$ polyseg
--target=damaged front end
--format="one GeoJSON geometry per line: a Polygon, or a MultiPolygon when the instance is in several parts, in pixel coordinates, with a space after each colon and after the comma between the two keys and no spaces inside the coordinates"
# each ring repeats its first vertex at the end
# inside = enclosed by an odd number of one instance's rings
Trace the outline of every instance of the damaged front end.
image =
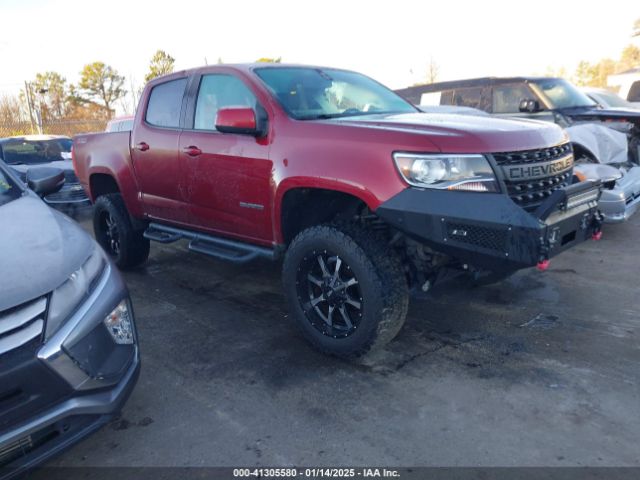
{"type": "Polygon", "coordinates": [[[603,191],[598,205],[605,223],[620,223],[626,221],[634,215],[640,207],[640,166],[619,165],[617,169],[613,165],[590,164],[577,164],[574,168],[575,175],[582,180],[600,180],[603,185],[603,191]]]}
{"type": "Polygon", "coordinates": [[[576,152],[576,161],[581,160],[580,155],[584,155],[589,158],[598,162],[617,166],[630,162],[636,165],[640,165],[640,110],[622,109],[604,109],[588,107],[589,108],[569,108],[556,111],[556,123],[565,128],[573,144],[584,147],[584,152],[576,152]]]}
{"type": "Polygon", "coordinates": [[[416,272],[419,283],[434,276],[445,267],[455,266],[477,271],[488,271],[505,275],[521,269],[536,266],[544,269],[551,258],[583,241],[600,237],[602,219],[597,206],[601,191],[601,181],[586,181],[557,189],[531,213],[519,206],[506,195],[467,192],[459,194],[446,191],[408,188],[383,204],[376,212],[379,217],[406,236],[407,255],[416,272]]]}

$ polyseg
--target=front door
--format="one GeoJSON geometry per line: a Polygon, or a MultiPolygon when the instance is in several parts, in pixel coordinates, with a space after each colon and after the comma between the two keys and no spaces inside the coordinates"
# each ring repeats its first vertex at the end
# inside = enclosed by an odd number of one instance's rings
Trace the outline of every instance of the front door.
{"type": "Polygon", "coordinates": [[[185,167],[182,197],[188,205],[188,223],[194,228],[270,245],[273,238],[271,215],[272,192],[271,183],[272,163],[269,158],[269,142],[267,137],[259,138],[249,135],[218,132],[215,127],[217,112],[220,108],[236,106],[257,108],[257,99],[247,85],[234,74],[204,74],[200,79],[197,95],[192,129],[184,129],[180,137],[180,156],[185,167]]]}
{"type": "Polygon", "coordinates": [[[544,121],[554,121],[553,112],[547,109],[544,104],[535,92],[524,82],[510,83],[511,84],[494,85],[492,95],[492,113],[507,117],[516,118],[526,118],[544,121]],[[537,112],[521,112],[519,108],[521,100],[538,100],[541,110],[537,112]]]}

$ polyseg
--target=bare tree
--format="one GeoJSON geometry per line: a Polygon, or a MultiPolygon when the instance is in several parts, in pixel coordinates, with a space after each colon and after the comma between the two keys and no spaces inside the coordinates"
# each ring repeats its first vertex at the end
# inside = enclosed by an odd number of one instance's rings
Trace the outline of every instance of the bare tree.
{"type": "Polygon", "coordinates": [[[427,84],[435,83],[438,78],[440,69],[439,64],[435,61],[433,57],[431,57],[427,68],[427,84]]]}

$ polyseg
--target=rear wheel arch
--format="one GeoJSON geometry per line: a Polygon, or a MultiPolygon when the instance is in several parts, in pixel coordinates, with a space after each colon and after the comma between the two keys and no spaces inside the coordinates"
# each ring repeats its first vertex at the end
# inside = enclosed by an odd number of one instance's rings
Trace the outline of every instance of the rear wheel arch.
{"type": "Polygon", "coordinates": [[[112,175],[103,173],[93,173],[89,179],[89,186],[91,195],[95,202],[100,196],[109,194],[120,193],[121,191],[117,182],[112,175]]]}

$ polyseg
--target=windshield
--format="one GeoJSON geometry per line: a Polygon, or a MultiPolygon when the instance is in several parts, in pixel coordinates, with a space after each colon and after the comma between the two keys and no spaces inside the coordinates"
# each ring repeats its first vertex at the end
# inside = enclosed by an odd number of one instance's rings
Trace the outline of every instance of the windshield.
{"type": "Polygon", "coordinates": [[[271,91],[288,114],[294,118],[304,120],[308,119],[331,118],[382,113],[414,113],[417,109],[390,90],[370,78],[354,72],[339,70],[302,67],[285,67],[271,68],[255,68],[255,72],[271,91]]]}
{"type": "Polygon", "coordinates": [[[604,107],[616,107],[627,108],[632,106],[631,104],[617,95],[613,93],[609,92],[597,92],[593,94],[593,99],[599,103],[604,107]]]}
{"type": "Polygon", "coordinates": [[[12,165],[26,164],[26,165],[46,163],[71,159],[71,154],[72,140],[68,138],[59,138],[35,140],[24,138],[10,139],[0,144],[1,156],[7,164],[12,165]]]}
{"type": "Polygon", "coordinates": [[[563,79],[552,79],[545,79],[532,82],[533,85],[538,88],[541,94],[546,98],[552,109],[561,108],[584,107],[597,105],[587,96],[570,83],[563,79]]]}
{"type": "Polygon", "coordinates": [[[21,194],[20,190],[9,176],[5,174],[5,173],[0,166],[0,206],[2,206],[14,199],[18,198],[21,194]]]}

